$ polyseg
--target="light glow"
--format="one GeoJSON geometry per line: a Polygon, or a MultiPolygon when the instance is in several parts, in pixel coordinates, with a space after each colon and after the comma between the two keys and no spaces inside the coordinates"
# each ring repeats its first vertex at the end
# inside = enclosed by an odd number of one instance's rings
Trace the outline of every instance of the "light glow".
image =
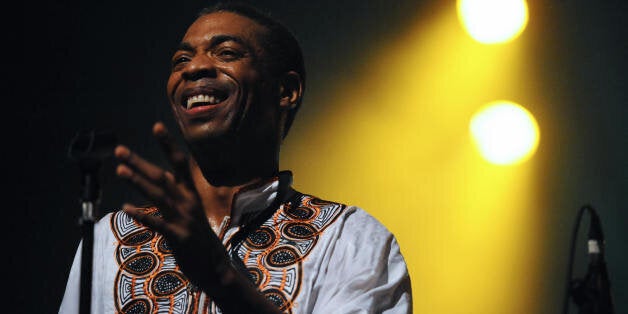
{"type": "Polygon", "coordinates": [[[487,105],[475,114],[472,118],[470,124],[470,131],[475,144],[481,155],[488,161],[494,164],[505,165],[520,163],[528,159],[535,151],[538,145],[539,139],[539,130],[536,120],[530,112],[521,106],[509,101],[496,101],[487,105]]]}
{"type": "Polygon", "coordinates": [[[542,312],[539,300],[548,297],[541,292],[544,231],[539,209],[538,157],[518,166],[494,166],[480,157],[469,136],[469,120],[482,104],[498,95],[506,95],[523,103],[545,103],[538,90],[521,88],[534,85],[539,79],[526,61],[527,41],[521,40],[509,45],[483,45],[471,40],[461,28],[454,1],[431,1],[422,14],[413,19],[406,32],[392,33],[381,42],[373,41],[346,80],[328,80],[328,84],[311,90],[282,148],[280,168],[292,170],[295,175],[294,188],[323,198],[359,206],[378,219],[394,233],[408,266],[413,292],[413,309],[415,313],[482,314],[522,314],[542,312]],[[463,283],[482,283],[470,289],[463,283]]]}
{"type": "Polygon", "coordinates": [[[465,29],[469,34],[473,38],[479,42],[486,44],[504,43],[512,40],[519,36],[523,31],[528,21],[528,8],[525,0],[458,0],[458,15],[465,29]]]}

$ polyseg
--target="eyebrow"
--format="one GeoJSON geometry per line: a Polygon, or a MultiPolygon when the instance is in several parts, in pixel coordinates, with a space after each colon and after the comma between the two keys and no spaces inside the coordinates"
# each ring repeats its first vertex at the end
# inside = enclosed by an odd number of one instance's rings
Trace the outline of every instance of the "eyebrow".
{"type": "MultiPolygon", "coordinates": [[[[249,51],[252,47],[239,37],[228,35],[218,35],[213,37],[212,37],[209,43],[209,46],[212,47],[228,41],[232,41],[245,46],[249,51]]],[[[183,51],[194,52],[194,47],[188,42],[182,42],[177,46],[177,51],[183,51]]]]}

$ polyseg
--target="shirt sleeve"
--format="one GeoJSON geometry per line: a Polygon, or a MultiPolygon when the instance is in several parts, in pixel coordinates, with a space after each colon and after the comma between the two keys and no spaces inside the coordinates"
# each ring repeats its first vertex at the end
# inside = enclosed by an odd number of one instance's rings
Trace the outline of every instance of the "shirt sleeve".
{"type": "Polygon", "coordinates": [[[66,284],[65,290],[62,302],[59,309],[59,314],[70,314],[79,313],[80,280],[82,247],[82,239],[76,251],[69,275],[66,284]]]}
{"type": "Polygon", "coordinates": [[[405,261],[400,251],[399,245],[394,235],[373,217],[361,209],[354,207],[348,209],[348,212],[339,223],[338,228],[331,236],[336,237],[335,244],[329,255],[327,266],[321,269],[324,273],[318,290],[319,294],[315,304],[313,313],[377,313],[398,314],[412,313],[412,297],[410,279],[405,261]]]}

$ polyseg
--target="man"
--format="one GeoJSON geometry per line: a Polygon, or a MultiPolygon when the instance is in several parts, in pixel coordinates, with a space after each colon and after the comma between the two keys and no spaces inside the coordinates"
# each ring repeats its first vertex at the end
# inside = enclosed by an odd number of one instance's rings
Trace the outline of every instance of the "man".
{"type": "MultiPolygon", "coordinates": [[[[172,69],[167,86],[167,96],[190,153],[189,157],[179,148],[162,123],[157,122],[152,130],[172,165],[172,171],[163,170],[123,146],[116,147],[115,156],[120,160],[116,173],[138,189],[156,206],[144,208],[124,203],[123,210],[106,215],[95,225],[92,308],[96,313],[282,313],[411,313],[410,279],[396,240],[388,230],[362,209],[319,199],[291,189],[292,176],[289,171],[278,171],[280,144],[287,133],[302,100],[305,76],[301,51],[294,37],[280,24],[250,7],[232,4],[219,4],[203,11],[188,29],[172,59],[172,69]]],[[[70,274],[60,312],[75,313],[79,305],[80,246],[70,274]]]]}

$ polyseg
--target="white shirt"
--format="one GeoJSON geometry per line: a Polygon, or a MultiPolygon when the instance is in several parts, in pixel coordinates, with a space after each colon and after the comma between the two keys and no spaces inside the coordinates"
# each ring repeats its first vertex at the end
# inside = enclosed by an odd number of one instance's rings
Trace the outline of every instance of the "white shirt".
{"type": "MultiPolygon", "coordinates": [[[[285,202],[235,249],[231,241],[240,229],[239,221],[248,215],[261,212],[276,198],[278,179],[270,182],[245,189],[236,194],[231,217],[227,217],[220,228],[215,230],[229,251],[235,251],[246,266],[251,278],[265,295],[287,313],[412,313],[410,280],[406,265],[395,237],[376,219],[360,208],[324,201],[308,195],[302,195],[294,202],[285,202]]],[[[180,271],[162,236],[140,225],[123,212],[108,213],[95,224],[92,285],[92,313],[123,313],[133,308],[133,313],[221,313],[203,292],[191,285],[180,271]]],[[[70,273],[59,313],[79,313],[81,244],[79,244],[70,273]]]]}

